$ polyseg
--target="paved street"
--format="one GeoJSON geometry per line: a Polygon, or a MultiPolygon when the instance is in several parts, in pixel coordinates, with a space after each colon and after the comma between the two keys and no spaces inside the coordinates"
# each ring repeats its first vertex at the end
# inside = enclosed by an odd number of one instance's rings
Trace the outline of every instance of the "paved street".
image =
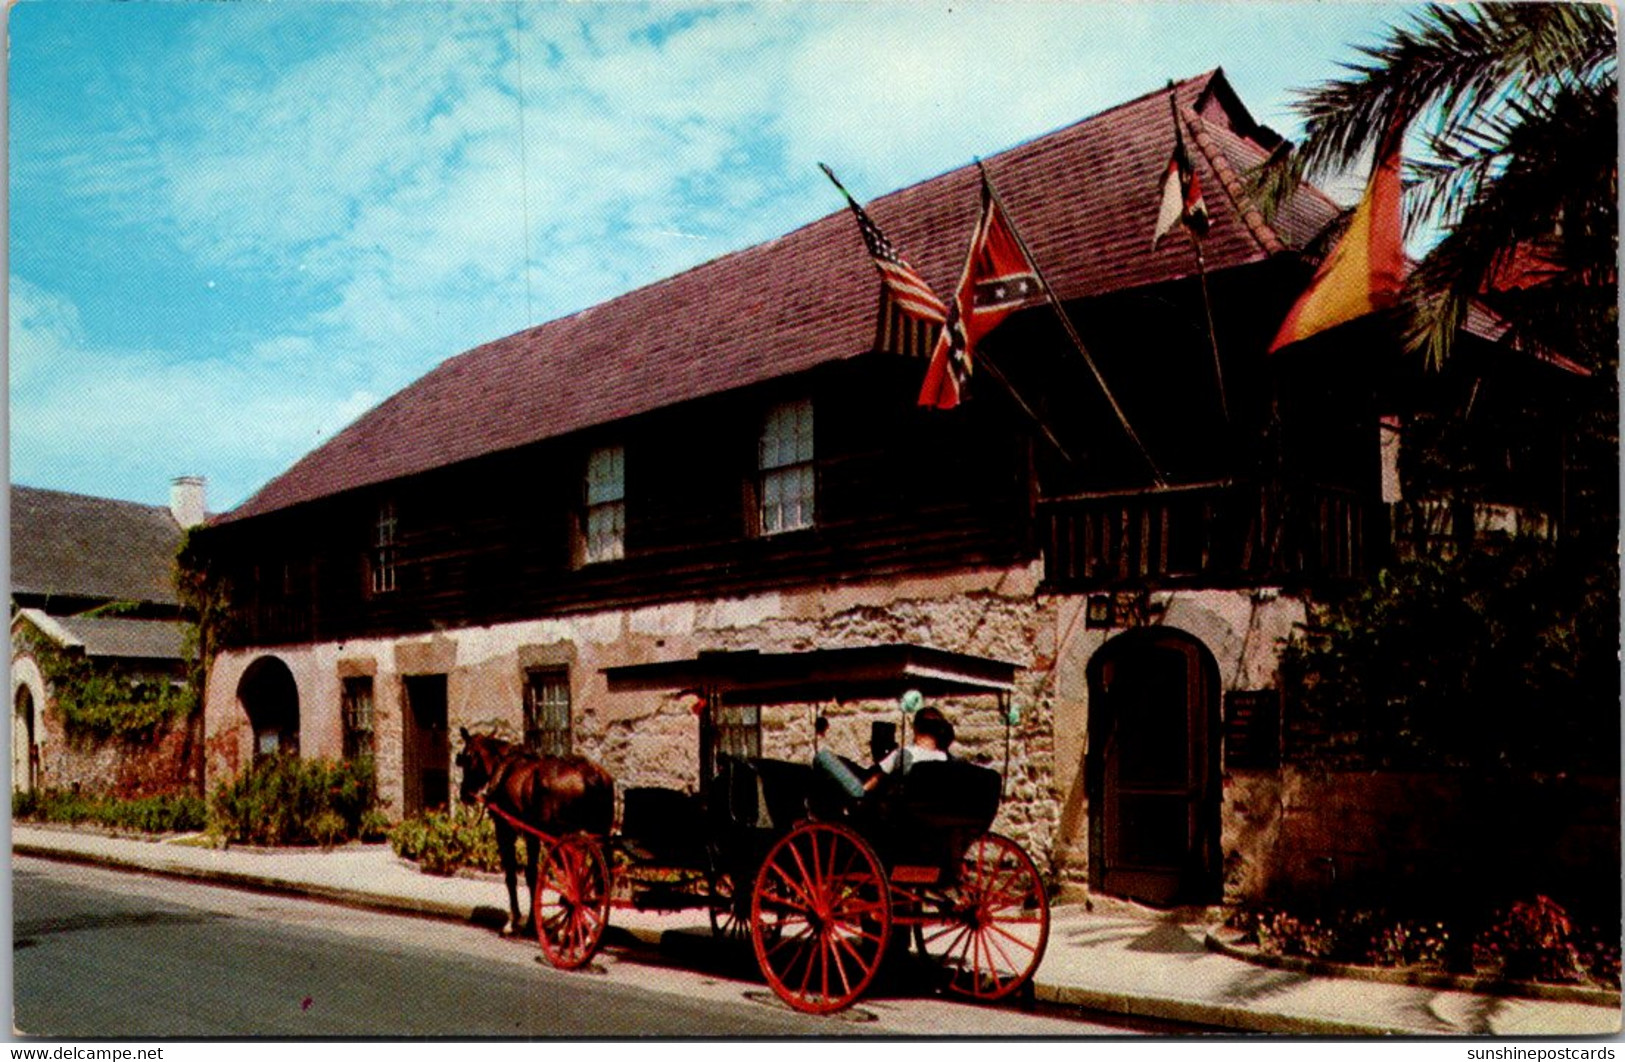
{"type": "Polygon", "coordinates": [[[955,1035],[1072,1036],[1125,1033],[1125,1028],[919,998],[878,998],[835,1018],[816,1019],[789,1012],[757,984],[634,961],[624,953],[605,952],[590,973],[563,974],[540,963],[533,943],[504,940],[485,929],[23,857],[13,860],[16,1027],[24,1034],[55,1038],[426,1036],[466,1037],[955,1035]]]}

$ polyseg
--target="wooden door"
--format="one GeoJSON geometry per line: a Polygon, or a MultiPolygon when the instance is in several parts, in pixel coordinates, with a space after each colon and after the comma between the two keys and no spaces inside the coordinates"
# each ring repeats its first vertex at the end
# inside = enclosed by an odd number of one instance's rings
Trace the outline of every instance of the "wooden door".
{"type": "Polygon", "coordinates": [[[1176,634],[1159,632],[1122,637],[1102,649],[1091,669],[1090,742],[1092,880],[1101,891],[1158,906],[1216,901],[1219,897],[1217,846],[1218,824],[1218,779],[1213,718],[1216,706],[1210,655],[1198,642],[1176,634]]]}
{"type": "Polygon", "coordinates": [[[449,801],[450,743],[449,737],[446,676],[442,674],[409,676],[404,679],[405,707],[403,724],[403,801],[405,814],[410,815],[429,809],[446,807],[449,801]]]}

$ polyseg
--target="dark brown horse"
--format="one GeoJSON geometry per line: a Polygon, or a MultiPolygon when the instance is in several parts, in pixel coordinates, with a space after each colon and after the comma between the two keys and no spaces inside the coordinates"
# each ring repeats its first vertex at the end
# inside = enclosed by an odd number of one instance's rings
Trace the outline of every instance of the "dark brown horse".
{"type": "Polygon", "coordinates": [[[533,833],[516,828],[506,816],[555,837],[581,831],[601,835],[607,834],[612,826],[614,784],[611,775],[592,762],[579,756],[554,757],[537,755],[521,745],[461,729],[463,747],[455,761],[462,773],[460,793],[463,803],[481,803],[495,810],[492,816],[510,904],[511,920],[505,932],[529,931],[529,918],[521,915],[517,898],[517,835],[524,831],[526,840],[525,878],[534,908],[540,839],[533,833]]]}

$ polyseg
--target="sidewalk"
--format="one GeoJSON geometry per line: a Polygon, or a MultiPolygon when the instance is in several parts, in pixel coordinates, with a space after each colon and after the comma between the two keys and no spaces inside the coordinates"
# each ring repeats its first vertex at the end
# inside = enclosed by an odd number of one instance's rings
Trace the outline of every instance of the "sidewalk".
{"type": "MultiPolygon", "coordinates": [[[[1226,1028],[1240,1032],[1330,1036],[1608,1036],[1621,1031],[1620,1007],[1493,996],[1461,991],[1337,978],[1269,968],[1208,950],[1201,928],[1134,916],[1093,914],[1077,906],[1055,907],[1047,953],[1033,981],[1037,999],[1121,1014],[1226,1028]]],[[[78,860],[229,885],[295,893],[348,904],[463,921],[501,922],[507,908],[502,884],[474,878],[443,878],[422,874],[381,845],[347,847],[331,851],[228,849],[115,838],[63,829],[12,824],[14,853],[78,860]]],[[[706,918],[696,912],[664,914],[615,909],[611,925],[655,945],[666,932],[703,927],[706,918]]]]}

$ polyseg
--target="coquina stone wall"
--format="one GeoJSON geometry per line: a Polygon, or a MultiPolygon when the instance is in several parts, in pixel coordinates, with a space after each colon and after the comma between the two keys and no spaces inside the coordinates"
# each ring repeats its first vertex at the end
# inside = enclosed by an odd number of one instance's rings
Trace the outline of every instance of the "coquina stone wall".
{"type": "MultiPolygon", "coordinates": [[[[1022,717],[1008,732],[989,697],[938,703],[956,725],[958,754],[1004,770],[1008,743],[1005,799],[995,828],[1017,839],[1068,896],[1087,888],[1088,832],[1082,765],[1088,749],[1088,659],[1123,628],[1095,629],[1084,623],[1084,597],[1040,593],[1041,567],[1036,565],[574,615],[564,618],[449,631],[418,637],[370,639],[222,653],[211,671],[206,708],[209,785],[242,769],[252,758],[252,732],[237,692],[246,668],[266,655],[287,665],[298,687],[302,755],[337,758],[341,751],[340,688],[345,675],[372,675],[380,791],[397,815],[402,804],[403,677],[418,674],[446,674],[451,743],[460,727],[520,737],[525,668],[567,666],[571,677],[573,748],[605,765],[621,787],[656,785],[691,790],[698,782],[699,723],[693,696],[609,692],[601,668],[690,658],[704,650],[802,651],[906,642],[1007,660],[1018,665],[1016,702],[1022,717]]],[[[1224,690],[1271,686],[1280,642],[1303,615],[1300,601],[1270,592],[1199,591],[1151,595],[1138,622],[1177,627],[1200,641],[1213,654],[1224,690]]],[[[864,762],[872,720],[899,718],[895,703],[830,703],[763,709],[762,755],[804,761],[812,755],[816,712],[831,721],[823,746],[864,762]]],[[[1246,840],[1225,821],[1225,851],[1246,840]]]]}
{"type": "MultiPolygon", "coordinates": [[[[602,668],[687,658],[705,650],[755,649],[765,653],[909,642],[1007,660],[1019,666],[1021,722],[1008,733],[1010,766],[998,829],[1017,837],[1043,866],[1057,820],[1052,787],[1055,742],[1047,688],[1054,653],[1056,603],[1037,592],[1038,568],[1025,566],[956,575],[574,615],[559,619],[450,631],[422,637],[359,640],[222,653],[211,671],[206,702],[207,772],[211,787],[252,761],[253,731],[238,695],[244,673],[255,661],[271,655],[288,667],[299,693],[301,754],[335,759],[342,752],[341,681],[347,675],[372,675],[380,792],[398,813],[402,799],[403,678],[414,674],[445,674],[452,744],[460,727],[520,737],[524,671],[531,666],[568,667],[572,686],[572,739],[575,750],[602,763],[624,787],[654,785],[693,790],[698,781],[699,724],[693,696],[653,693],[609,694],[602,668]]],[[[899,718],[896,703],[831,703],[815,706],[767,707],[762,714],[762,755],[793,760],[811,759],[817,710],[831,721],[824,745],[861,762],[866,756],[871,720],[899,718]]],[[[939,703],[956,725],[958,753],[1003,768],[1007,733],[991,697],[939,703]]]]}
{"type": "MultiPolygon", "coordinates": [[[[337,758],[341,752],[340,689],[344,676],[372,675],[380,791],[398,815],[402,799],[403,678],[410,675],[445,674],[453,750],[459,726],[520,738],[524,671],[533,666],[570,668],[574,748],[606,766],[621,787],[658,785],[689,791],[698,783],[699,724],[694,696],[608,692],[602,668],[689,658],[704,650],[802,651],[905,642],[1004,659],[1016,664],[1020,723],[1007,732],[989,698],[939,703],[957,727],[957,753],[1003,769],[1009,741],[1005,799],[995,828],[1023,843],[1064,901],[1088,895],[1089,813],[1084,773],[1089,731],[1089,661],[1127,626],[1158,626],[1185,633],[1210,654],[1219,706],[1230,692],[1273,689],[1281,647],[1306,616],[1302,598],[1270,590],[1168,591],[1139,596],[1129,617],[1102,628],[1088,623],[1086,596],[1043,594],[1037,565],[621,610],[403,638],[358,640],[224,653],[214,663],[206,700],[207,770],[210,787],[252,761],[252,732],[237,693],[245,669],[268,655],[286,664],[298,688],[302,755],[337,758]]],[[[1493,870],[1497,851],[1518,865],[1564,867],[1568,877],[1618,874],[1618,781],[1551,780],[1490,788],[1467,778],[1384,773],[1313,774],[1288,766],[1272,770],[1223,770],[1219,828],[1226,902],[1325,898],[1358,887],[1384,888],[1493,870]]],[[[899,718],[895,703],[831,703],[763,709],[762,755],[804,761],[812,756],[816,712],[831,722],[823,745],[862,763],[872,720],[899,718]]],[[[1209,739],[1222,743],[1222,720],[1209,739]]]]}
{"type": "Polygon", "coordinates": [[[1466,912],[1545,894],[1578,911],[1601,917],[1618,911],[1620,862],[1620,790],[1618,777],[1506,775],[1436,771],[1330,771],[1289,766],[1273,772],[1237,772],[1226,800],[1226,834],[1235,838],[1226,898],[1236,902],[1450,909],[1466,912]]]}
{"type": "MultiPolygon", "coordinates": [[[[24,649],[11,659],[11,703],[14,716],[24,688],[33,716],[33,737],[37,749],[34,787],[133,798],[190,791],[195,782],[188,768],[187,722],[182,719],[137,738],[111,737],[100,739],[68,730],[55,704],[54,691],[38,662],[24,649]]],[[[25,787],[26,752],[16,746],[25,739],[26,730],[13,720],[13,789],[25,787]]]]}

